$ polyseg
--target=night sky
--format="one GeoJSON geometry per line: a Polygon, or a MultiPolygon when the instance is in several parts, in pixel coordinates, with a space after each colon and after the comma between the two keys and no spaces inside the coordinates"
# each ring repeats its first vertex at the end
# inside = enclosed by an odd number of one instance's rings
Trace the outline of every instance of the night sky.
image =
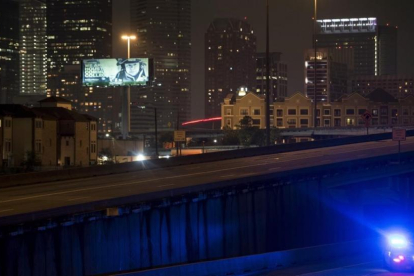
{"type": "MultiPolygon", "coordinates": [[[[211,21],[216,17],[233,17],[242,19],[246,17],[248,22],[252,25],[258,40],[257,51],[265,51],[265,0],[192,0],[192,118],[204,118],[204,35],[211,21]]],[[[313,0],[270,0],[270,14],[271,18],[270,25],[270,50],[283,52],[282,60],[288,64],[289,85],[288,90],[290,95],[297,91],[304,91],[303,50],[312,47],[312,32],[313,0]]],[[[399,27],[398,72],[402,74],[414,74],[414,0],[318,0],[318,18],[378,17],[379,24],[389,23],[399,27]]],[[[113,0],[114,11],[113,26],[114,57],[126,56],[126,45],[119,39],[124,30],[129,30],[129,0],[113,0]]]]}

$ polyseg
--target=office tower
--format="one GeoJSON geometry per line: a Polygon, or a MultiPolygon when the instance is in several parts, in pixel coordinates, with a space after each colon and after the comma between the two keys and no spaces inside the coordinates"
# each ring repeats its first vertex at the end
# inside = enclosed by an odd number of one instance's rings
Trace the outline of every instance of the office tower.
{"type": "Polygon", "coordinates": [[[10,0],[2,0],[0,3],[0,103],[5,104],[11,104],[14,96],[18,95],[19,85],[19,8],[18,3],[10,0]]]}
{"type": "Polygon", "coordinates": [[[394,26],[387,25],[385,26],[379,26],[378,31],[379,43],[378,47],[379,53],[379,75],[398,75],[397,66],[398,32],[398,28],[394,26]]]}
{"type": "Polygon", "coordinates": [[[190,119],[190,100],[191,74],[190,70],[191,64],[191,0],[131,0],[131,33],[138,36],[131,46],[131,57],[146,57],[154,59],[154,82],[149,86],[131,89],[131,133],[146,132],[154,128],[154,108],[157,108],[157,120],[159,129],[171,129],[177,127],[177,121],[182,122],[190,119]]]}
{"type": "Polygon", "coordinates": [[[377,18],[345,18],[343,19],[329,19],[317,20],[319,28],[316,38],[317,40],[316,48],[334,48],[338,49],[349,48],[354,50],[354,75],[379,75],[378,42],[378,37],[377,18]]]}
{"type": "MultiPolygon", "coordinates": [[[[279,98],[283,98],[287,97],[287,86],[288,82],[287,69],[287,65],[281,61],[282,53],[274,52],[269,54],[270,74],[270,97],[271,101],[275,101],[279,98]]],[[[256,93],[265,95],[267,91],[266,90],[266,76],[267,72],[266,67],[266,53],[257,53],[256,84],[256,93]]]]}
{"type": "Polygon", "coordinates": [[[98,128],[100,132],[113,131],[106,127],[109,121],[115,120],[114,118],[110,118],[107,112],[104,112],[103,106],[108,98],[117,95],[108,95],[109,90],[114,91],[114,88],[90,88],[82,87],[81,82],[81,64],[83,59],[106,58],[112,57],[112,0],[93,0],[89,1],[77,0],[68,1],[62,0],[47,0],[47,27],[48,45],[47,49],[48,57],[48,81],[47,94],[62,97],[73,102],[73,108],[79,112],[89,114],[99,119],[98,128]]]}
{"type": "Polygon", "coordinates": [[[305,89],[307,97],[313,100],[315,96],[314,94],[315,84],[315,63],[316,65],[316,98],[317,102],[330,102],[338,99],[342,96],[347,93],[348,69],[346,63],[339,62],[335,60],[335,50],[329,49],[321,49],[317,49],[316,62],[315,61],[315,54],[313,49],[305,50],[305,89]]]}
{"type": "Polygon", "coordinates": [[[256,37],[251,26],[247,21],[230,18],[220,18],[214,20],[210,25],[205,35],[205,117],[221,117],[221,104],[226,96],[230,93],[235,93],[241,87],[247,87],[249,91],[256,91],[256,37]]]}
{"type": "Polygon", "coordinates": [[[381,76],[358,76],[353,78],[351,82],[352,84],[352,92],[358,92],[364,95],[367,95],[374,91],[378,89],[382,89],[390,94],[395,98],[402,99],[410,95],[414,95],[414,75],[383,75],[381,76]]]}
{"type": "Polygon", "coordinates": [[[35,95],[45,95],[47,86],[47,34],[46,5],[45,0],[19,0],[20,4],[20,79],[20,96],[35,95]]]}

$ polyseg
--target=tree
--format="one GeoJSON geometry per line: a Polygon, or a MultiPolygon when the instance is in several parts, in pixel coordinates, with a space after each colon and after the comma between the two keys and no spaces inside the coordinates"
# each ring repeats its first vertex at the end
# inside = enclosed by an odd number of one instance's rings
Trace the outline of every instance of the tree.
{"type": "Polygon", "coordinates": [[[34,171],[34,168],[37,166],[41,166],[41,161],[39,157],[36,153],[35,151],[27,151],[26,154],[26,158],[22,165],[25,167],[25,171],[30,172],[30,171],[34,171]]]}
{"type": "Polygon", "coordinates": [[[281,133],[280,129],[276,127],[272,127],[271,131],[270,132],[270,138],[271,144],[272,144],[276,143],[274,142],[281,143],[281,133]]]}
{"type": "Polygon", "coordinates": [[[242,129],[248,128],[252,127],[252,118],[249,116],[244,116],[240,121],[238,126],[236,126],[242,129]]]}
{"type": "Polygon", "coordinates": [[[242,145],[247,147],[251,145],[253,141],[252,140],[252,139],[254,135],[257,130],[257,128],[252,126],[252,118],[249,116],[244,116],[240,121],[238,126],[236,127],[240,128],[239,132],[239,140],[242,145]]]}
{"type": "Polygon", "coordinates": [[[254,127],[252,131],[251,144],[253,144],[259,146],[264,146],[266,143],[266,137],[265,130],[254,127]]]}
{"type": "Polygon", "coordinates": [[[231,129],[229,126],[225,126],[223,129],[223,133],[224,135],[222,140],[222,144],[225,145],[239,145],[240,143],[238,130],[231,129]]]}

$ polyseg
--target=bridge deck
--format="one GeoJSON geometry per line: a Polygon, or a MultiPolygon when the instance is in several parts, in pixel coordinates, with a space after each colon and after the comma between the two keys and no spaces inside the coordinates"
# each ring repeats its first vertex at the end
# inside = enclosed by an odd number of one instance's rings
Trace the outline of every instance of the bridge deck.
{"type": "MultiPolygon", "coordinates": [[[[174,190],[186,187],[187,192],[195,192],[198,186],[207,191],[208,187],[199,185],[228,181],[234,181],[247,178],[252,178],[265,175],[273,175],[281,172],[323,165],[328,165],[333,163],[375,157],[396,153],[399,149],[395,141],[382,141],[365,143],[293,152],[236,159],[215,162],[174,167],[83,179],[45,183],[36,185],[1,189],[0,198],[0,224],[4,225],[14,223],[85,211],[95,210],[104,203],[113,204],[113,200],[138,195],[150,195],[147,199],[161,198],[169,195],[175,195],[174,190]]],[[[414,151],[414,137],[410,137],[406,142],[402,142],[402,152],[414,151]]]]}

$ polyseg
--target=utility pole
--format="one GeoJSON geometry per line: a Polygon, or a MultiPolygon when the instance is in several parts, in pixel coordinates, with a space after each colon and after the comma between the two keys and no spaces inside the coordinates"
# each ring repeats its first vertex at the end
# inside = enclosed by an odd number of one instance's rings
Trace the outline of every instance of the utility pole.
{"type": "Polygon", "coordinates": [[[266,145],[270,147],[270,76],[269,47],[269,0],[266,0],[266,145]]]}
{"type": "Polygon", "coordinates": [[[159,157],[158,148],[158,140],[157,135],[158,137],[157,121],[157,109],[158,108],[154,107],[154,117],[155,123],[154,121],[155,127],[155,150],[157,159],[159,157]]]}
{"type": "Polygon", "coordinates": [[[314,0],[314,127],[316,130],[317,124],[317,40],[316,36],[317,28],[317,0],[314,0]]]}
{"type": "MultiPolygon", "coordinates": [[[[178,132],[179,128],[179,108],[177,111],[177,116],[176,129],[178,132]]],[[[175,141],[176,145],[176,156],[179,156],[179,143],[181,142],[175,141]]]]}

